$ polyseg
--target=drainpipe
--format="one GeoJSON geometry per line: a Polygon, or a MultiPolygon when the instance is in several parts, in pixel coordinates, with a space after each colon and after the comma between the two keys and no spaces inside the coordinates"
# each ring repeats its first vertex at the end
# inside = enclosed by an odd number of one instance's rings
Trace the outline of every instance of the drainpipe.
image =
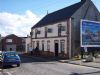
{"type": "Polygon", "coordinates": [[[71,45],[71,19],[70,17],[67,21],[67,46],[68,56],[70,60],[72,58],[72,54],[71,45]]]}
{"type": "Polygon", "coordinates": [[[72,26],[71,28],[72,24],[71,26],[71,17],[69,20],[69,58],[71,59],[72,58],[72,54],[71,45],[71,32],[72,34],[71,30],[72,26]]]}

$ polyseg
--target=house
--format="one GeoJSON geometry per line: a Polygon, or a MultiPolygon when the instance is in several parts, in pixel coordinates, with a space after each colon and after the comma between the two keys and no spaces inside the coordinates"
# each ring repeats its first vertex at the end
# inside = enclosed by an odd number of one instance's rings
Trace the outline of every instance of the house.
{"type": "Polygon", "coordinates": [[[81,1],[72,5],[59,10],[48,14],[44,17],[36,24],[31,28],[31,44],[33,48],[33,49],[38,48],[39,52],[43,55],[54,56],[58,56],[62,57],[71,58],[74,56],[79,54],[80,50],[80,25],[81,19],[88,20],[96,21],[100,21],[100,14],[98,10],[95,6],[91,0],[81,0],[81,1]]]}
{"type": "Polygon", "coordinates": [[[25,46],[24,43],[25,43],[23,38],[21,37],[19,37],[13,34],[9,35],[8,35],[1,40],[2,46],[2,50],[5,51],[12,51],[23,52],[25,50],[25,46]]]}

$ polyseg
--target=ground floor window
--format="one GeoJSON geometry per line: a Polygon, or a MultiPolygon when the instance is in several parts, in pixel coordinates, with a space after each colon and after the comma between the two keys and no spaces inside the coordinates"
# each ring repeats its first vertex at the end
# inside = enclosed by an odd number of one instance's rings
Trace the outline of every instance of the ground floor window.
{"type": "Polygon", "coordinates": [[[50,51],[50,41],[48,39],[47,44],[47,50],[50,51]]]}
{"type": "Polygon", "coordinates": [[[39,41],[37,41],[37,46],[36,46],[39,50],[39,41]]]}
{"type": "Polygon", "coordinates": [[[33,41],[32,44],[33,49],[35,49],[35,41],[33,41]]]}
{"type": "Polygon", "coordinates": [[[27,44],[27,49],[29,52],[29,44],[27,44]]]}
{"type": "Polygon", "coordinates": [[[44,40],[42,40],[42,51],[44,51],[44,40]]]}
{"type": "Polygon", "coordinates": [[[61,40],[60,43],[60,47],[61,53],[64,52],[65,48],[65,40],[61,40]]]}

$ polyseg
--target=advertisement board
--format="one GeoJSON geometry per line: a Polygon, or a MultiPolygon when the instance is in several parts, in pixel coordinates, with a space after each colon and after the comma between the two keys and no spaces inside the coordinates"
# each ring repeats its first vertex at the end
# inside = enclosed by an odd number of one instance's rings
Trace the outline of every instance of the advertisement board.
{"type": "Polygon", "coordinates": [[[81,43],[81,47],[100,47],[100,22],[93,21],[85,20],[81,20],[80,31],[80,36],[81,40],[80,38],[81,43]]]}

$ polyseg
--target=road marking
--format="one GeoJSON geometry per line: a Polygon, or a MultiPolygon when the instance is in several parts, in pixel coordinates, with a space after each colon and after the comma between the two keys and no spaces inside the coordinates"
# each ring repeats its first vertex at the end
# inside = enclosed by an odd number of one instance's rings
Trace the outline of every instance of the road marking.
{"type": "Polygon", "coordinates": [[[12,75],[12,74],[8,72],[4,72],[6,73],[3,73],[3,75],[12,75]]]}
{"type": "Polygon", "coordinates": [[[7,72],[8,75],[13,75],[11,73],[7,72]]]}

